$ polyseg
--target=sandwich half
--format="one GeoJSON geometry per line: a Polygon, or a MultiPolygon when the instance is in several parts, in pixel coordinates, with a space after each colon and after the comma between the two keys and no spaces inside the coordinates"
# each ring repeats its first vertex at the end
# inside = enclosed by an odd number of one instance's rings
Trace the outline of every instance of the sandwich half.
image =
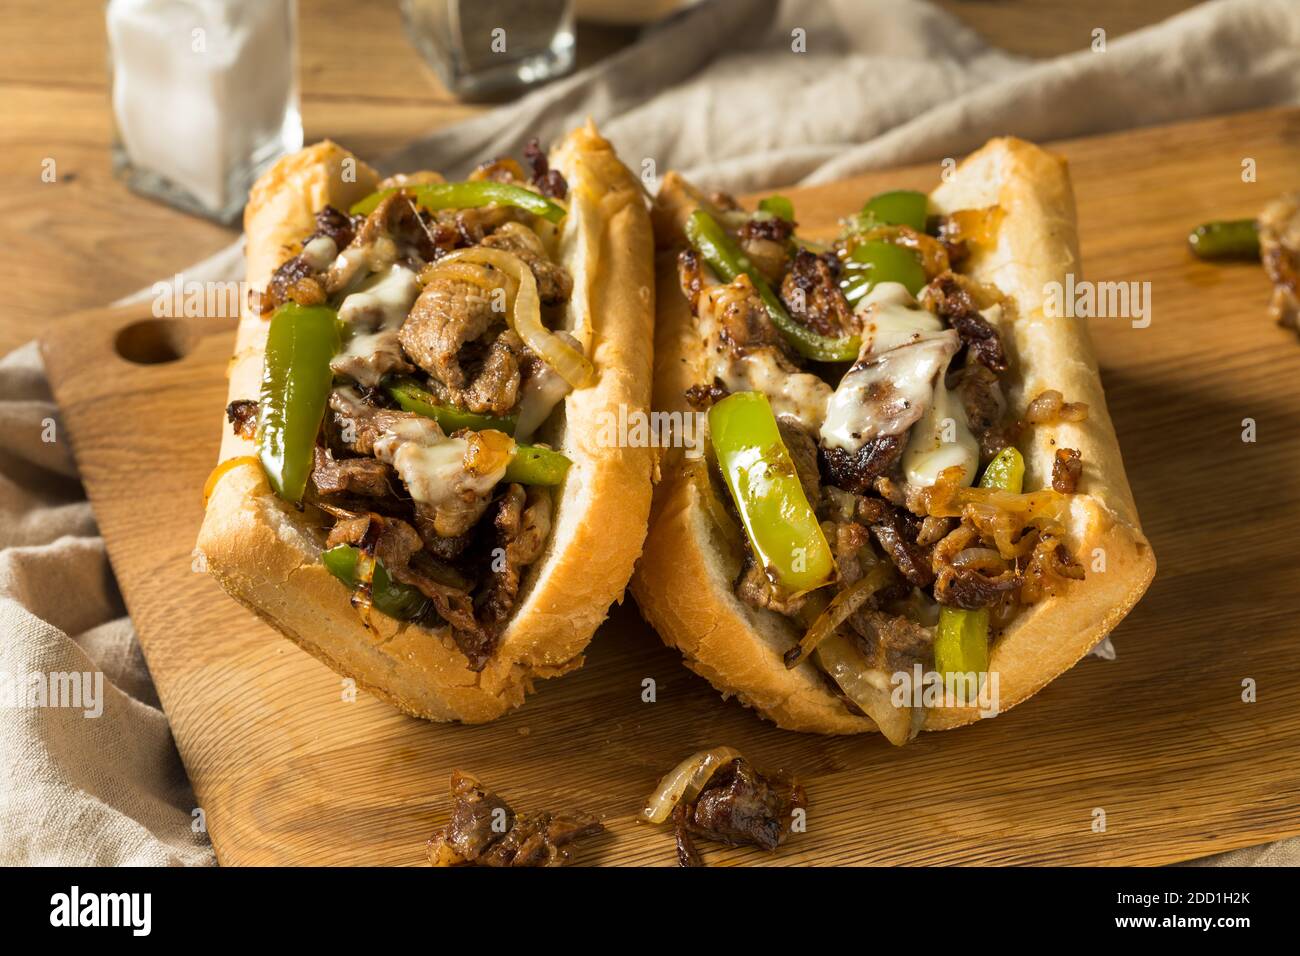
{"type": "Polygon", "coordinates": [[[668,174],[652,209],[659,254],[654,408],[696,418],[708,436],[701,457],[674,448],[661,461],[649,536],[631,588],[645,617],[694,671],[784,728],[830,734],[879,730],[899,745],[923,729],[947,729],[1006,710],[1035,693],[1092,649],[1134,606],[1154,576],[1155,557],[1140,527],[1085,324],[1055,306],[1067,274],[1081,282],[1072,191],[1065,161],[1023,140],[997,138],[969,157],[931,193],[890,191],[847,209],[835,235],[801,236],[790,200],[772,195],[752,211],[668,174]]]}
{"type": "Polygon", "coordinates": [[[232,596],[333,669],[407,713],[432,720],[489,721],[521,703],[535,681],[580,667],[585,646],[626,586],[644,537],[650,501],[650,451],[601,440],[600,424],[617,409],[644,410],[648,404],[653,322],[653,242],[642,187],[590,124],[571,133],[546,156],[533,143],[524,159],[486,162],[466,182],[452,183],[429,171],[381,179],[369,166],[332,142],[322,142],[277,162],[254,186],[245,215],[249,301],[239,324],[219,466],[208,480],[206,513],[197,544],[208,569],[232,596]]]}

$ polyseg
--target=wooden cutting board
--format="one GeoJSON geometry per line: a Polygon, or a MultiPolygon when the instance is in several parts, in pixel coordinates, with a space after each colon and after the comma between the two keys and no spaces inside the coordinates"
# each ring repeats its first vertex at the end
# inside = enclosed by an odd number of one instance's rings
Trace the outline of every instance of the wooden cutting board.
{"type": "MultiPolygon", "coordinates": [[[[694,749],[726,742],[765,767],[785,767],[806,781],[811,804],[807,830],[775,855],[705,845],[709,862],[846,864],[1167,863],[1300,833],[1300,625],[1294,537],[1300,530],[1300,341],[1267,318],[1268,282],[1256,265],[1210,266],[1191,260],[1183,244],[1189,227],[1208,218],[1250,216],[1271,196],[1300,187],[1300,111],[1268,111],[1059,144],[1074,169],[1087,278],[1151,282],[1152,322],[1146,329],[1115,318],[1092,322],[1108,397],[1138,505],[1160,565],[1151,591],[1114,635],[1118,661],[1086,660],[1033,699],[996,720],[894,749],[878,737],[824,739],[776,730],[687,671],[641,621],[631,601],[615,611],[593,644],[583,671],[542,685],[522,710],[486,727],[438,725],[412,720],[367,697],[346,701],[340,678],[244,611],[194,566],[191,551],[201,516],[201,488],[217,454],[233,323],[214,319],[153,320],[147,307],[90,312],[44,346],[49,371],[109,552],[222,864],[421,864],[428,833],[448,818],[447,777],[453,767],[473,771],[522,809],[579,807],[605,816],[610,830],[581,859],[604,864],[670,864],[671,835],[635,822],[634,814],[661,774],[694,749]],[[1241,181],[1245,158],[1256,161],[1257,183],[1241,181]],[[657,682],[657,702],[641,701],[646,678],[657,682]],[[1256,422],[1257,441],[1241,440],[1246,417],[1256,422]],[[1258,702],[1241,700],[1247,679],[1257,686],[1258,702]]],[[[882,187],[931,188],[940,172],[938,163],[788,193],[807,228],[825,227],[882,187]]]]}

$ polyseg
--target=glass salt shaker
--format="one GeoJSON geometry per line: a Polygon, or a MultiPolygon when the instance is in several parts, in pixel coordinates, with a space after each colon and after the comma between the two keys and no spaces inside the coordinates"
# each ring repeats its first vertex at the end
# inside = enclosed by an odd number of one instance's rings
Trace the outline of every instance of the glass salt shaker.
{"type": "Polygon", "coordinates": [[[223,223],[233,222],[242,210],[252,183],[277,158],[302,147],[303,135],[298,105],[295,0],[109,0],[106,7],[114,128],[113,159],[115,173],[135,191],[223,223]]]}
{"type": "Polygon", "coordinates": [[[574,62],[573,1],[567,0],[401,0],[404,27],[413,44],[452,93],[469,99],[546,81],[565,74],[574,62]]]}

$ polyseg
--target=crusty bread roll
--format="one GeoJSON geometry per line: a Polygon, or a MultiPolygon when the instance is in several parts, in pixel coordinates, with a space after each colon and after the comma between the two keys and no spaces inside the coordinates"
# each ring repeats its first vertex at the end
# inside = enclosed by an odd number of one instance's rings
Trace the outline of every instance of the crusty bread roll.
{"type": "MultiPolygon", "coordinates": [[[[992,646],[989,670],[999,674],[1001,710],[1023,701],[1079,660],[1128,613],[1145,591],[1155,572],[1154,554],[1141,529],[1106,406],[1087,329],[1082,319],[1047,317],[1043,310],[1048,282],[1063,282],[1067,271],[1080,278],[1073,196],[1065,161],[1025,141],[994,139],[968,158],[930,197],[931,210],[942,213],[999,205],[1003,211],[995,243],[976,256],[965,275],[997,286],[1011,301],[1000,328],[1012,369],[1003,379],[1010,407],[1018,410],[1047,388],[1090,406],[1085,421],[1033,426],[1016,442],[1026,461],[1024,491],[1050,487],[1055,449],[1066,447],[1080,450],[1085,467],[1071,506],[1069,548],[1089,568],[1086,578],[1020,612],[992,646]],[[1105,571],[1091,570],[1096,548],[1104,551],[1105,571]]],[[[701,495],[710,493],[690,477],[680,450],[672,450],[662,458],[647,542],[631,586],[643,614],[666,642],[682,651],[686,663],[727,696],[735,696],[785,729],[832,734],[875,731],[873,720],[850,711],[810,662],[788,671],[781,655],[802,636],[802,629],[782,615],[745,604],[732,592],[741,561],[720,539],[701,495]]],[[[654,408],[686,412],[685,389],[705,379],[705,357],[690,308],[679,287],[672,247],[659,259],[654,408]]],[[[700,201],[700,193],[675,174],[667,175],[652,214],[660,246],[679,244],[682,224],[700,201]]],[[[979,719],[977,706],[929,709],[924,729],[948,729],[979,719]]]]}
{"type": "MultiPolygon", "coordinates": [[[[620,162],[611,145],[590,124],[573,132],[551,152],[551,163],[569,182],[568,214],[562,224],[560,259],[575,281],[562,326],[581,342],[596,371],[592,385],[570,392],[544,437],[573,462],[556,498],[552,532],[544,555],[528,568],[514,612],[485,669],[475,673],[447,633],[372,615],[378,634],[368,630],[350,602],[350,592],[319,561],[325,537],[271,491],[252,444],[224,425],[219,471],[214,476],[198,546],[210,571],[232,596],[339,673],[409,714],[434,720],[488,721],[521,704],[533,681],[581,667],[584,648],[614,601],[620,600],[643,541],[650,502],[651,449],[610,446],[597,441],[599,414],[621,406],[644,411],[649,397],[653,311],[652,236],[640,182],[620,162]]],[[[279,161],[255,184],[245,215],[248,284],[258,290],[313,230],[313,214],[327,203],[344,209],[376,189],[378,174],[338,145],[325,141],[279,161]]],[[[245,306],[230,372],[229,400],[257,398],[269,321],[245,306]]]]}

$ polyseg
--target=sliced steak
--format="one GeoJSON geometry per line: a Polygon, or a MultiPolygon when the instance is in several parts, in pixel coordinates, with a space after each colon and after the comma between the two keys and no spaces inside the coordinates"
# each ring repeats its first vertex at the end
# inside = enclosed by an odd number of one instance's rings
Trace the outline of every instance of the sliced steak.
{"type": "Polygon", "coordinates": [[[820,460],[822,469],[829,483],[857,495],[868,493],[877,478],[891,472],[900,458],[905,447],[907,438],[906,434],[885,436],[869,441],[856,451],[851,451],[841,448],[820,448],[820,460]]]}
{"type": "Polygon", "coordinates": [[[540,300],[543,305],[557,305],[568,301],[573,289],[573,281],[567,270],[561,265],[550,260],[539,236],[531,229],[520,223],[508,221],[482,240],[482,246],[508,252],[518,257],[531,269],[536,281],[540,300]]]}
{"type": "Polygon", "coordinates": [[[352,494],[371,497],[392,496],[395,485],[394,476],[388,465],[373,458],[363,457],[337,460],[324,448],[318,446],[314,452],[314,462],[310,480],[318,495],[352,494]]]}
{"type": "Polygon", "coordinates": [[[852,309],[838,283],[838,261],[833,254],[819,256],[807,250],[802,249],[797,252],[781,285],[781,296],[792,318],[822,335],[838,337],[855,332],[858,324],[852,309]]]}
{"type": "Polygon", "coordinates": [[[956,331],[974,359],[996,373],[1008,371],[1008,360],[998,332],[981,314],[969,279],[949,271],[938,275],[924,291],[922,297],[925,304],[956,331]]]}
{"type": "Polygon", "coordinates": [[[755,845],[767,850],[775,850],[789,832],[794,811],[806,807],[806,796],[803,788],[788,776],[777,774],[766,776],[757,772],[744,758],[738,758],[717,771],[692,805],[683,823],[692,834],[733,845],[755,845]]]}
{"type": "Polygon", "coordinates": [[[491,578],[478,615],[485,624],[495,627],[503,625],[513,611],[524,571],[541,556],[551,529],[552,502],[549,492],[543,488],[510,484],[505,493],[499,500],[495,517],[496,543],[491,564],[491,578]]]}

